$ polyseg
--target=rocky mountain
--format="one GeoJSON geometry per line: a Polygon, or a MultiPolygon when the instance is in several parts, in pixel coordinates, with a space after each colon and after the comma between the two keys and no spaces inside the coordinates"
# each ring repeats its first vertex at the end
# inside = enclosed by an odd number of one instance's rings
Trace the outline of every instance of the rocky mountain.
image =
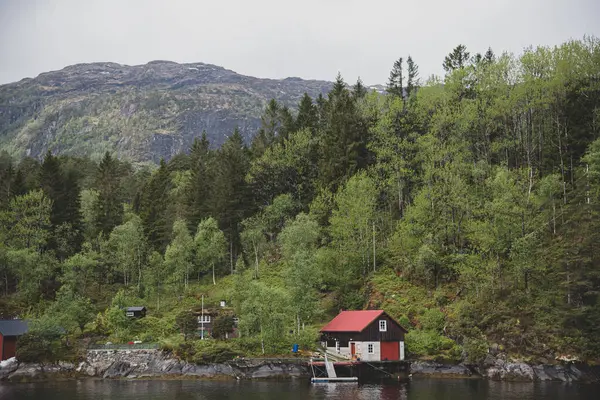
{"type": "Polygon", "coordinates": [[[200,63],[182,64],[166,61],[154,61],[144,65],[130,66],[113,63],[78,64],[13,83],[0,86],[0,148],[19,158],[25,156],[39,157],[49,150],[56,154],[86,155],[96,157],[109,150],[134,162],[157,161],[162,157],[167,159],[186,148],[205,130],[214,146],[219,146],[237,126],[244,137],[249,141],[260,125],[260,115],[267,102],[273,98],[293,108],[305,92],[314,97],[321,93],[325,94],[331,87],[331,82],[288,78],[280,80],[256,78],[242,75],[218,66],[200,63]]]}

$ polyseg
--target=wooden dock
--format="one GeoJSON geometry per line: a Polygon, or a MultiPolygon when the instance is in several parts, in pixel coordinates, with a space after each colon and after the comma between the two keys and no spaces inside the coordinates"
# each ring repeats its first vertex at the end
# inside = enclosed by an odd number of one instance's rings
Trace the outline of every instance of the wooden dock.
{"type": "Polygon", "coordinates": [[[331,360],[326,357],[318,359],[312,359],[307,363],[313,374],[311,381],[312,383],[345,382],[354,382],[377,379],[392,379],[397,380],[408,379],[410,362],[402,360],[394,361],[383,361],[345,360],[331,360]]]}
{"type": "Polygon", "coordinates": [[[311,360],[309,364],[311,368],[313,375],[311,379],[311,383],[330,383],[337,382],[354,383],[358,382],[358,377],[354,376],[338,377],[335,368],[336,365],[342,367],[355,365],[357,363],[353,361],[339,361],[333,362],[328,360],[326,353],[323,361],[315,361],[311,360]],[[323,372],[322,367],[325,367],[323,372]]]}

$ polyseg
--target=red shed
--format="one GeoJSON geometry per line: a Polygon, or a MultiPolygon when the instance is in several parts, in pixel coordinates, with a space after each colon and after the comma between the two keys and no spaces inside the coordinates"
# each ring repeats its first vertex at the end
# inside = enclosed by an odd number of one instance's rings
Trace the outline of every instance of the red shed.
{"type": "Polygon", "coordinates": [[[334,318],[331,322],[321,329],[322,337],[322,344],[328,351],[337,353],[348,358],[359,358],[365,361],[385,361],[404,360],[404,334],[408,331],[399,324],[382,310],[364,310],[360,311],[343,311],[334,318]]]}
{"type": "Polygon", "coordinates": [[[28,331],[28,326],[26,321],[16,319],[12,320],[0,320],[0,360],[5,360],[16,356],[16,346],[17,338],[28,331]]]}

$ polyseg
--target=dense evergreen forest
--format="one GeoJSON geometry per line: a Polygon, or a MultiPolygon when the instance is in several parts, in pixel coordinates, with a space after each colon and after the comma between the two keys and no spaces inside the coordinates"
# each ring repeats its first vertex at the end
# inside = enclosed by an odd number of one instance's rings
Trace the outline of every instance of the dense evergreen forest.
{"type": "MultiPolygon", "coordinates": [[[[5,152],[0,158],[0,315],[32,319],[32,331],[23,341],[23,349],[51,343],[54,349],[90,341],[157,341],[200,363],[209,354],[283,354],[294,342],[315,347],[318,327],[341,309],[382,308],[408,328],[407,351],[413,356],[480,362],[490,346],[514,356],[552,360],[562,354],[589,360],[600,358],[600,40],[588,37],[557,46],[526,49],[521,55],[471,54],[461,44],[442,60],[446,76],[424,79],[410,56],[395,61],[385,93],[368,92],[360,81],[348,86],[339,74],[329,95],[312,99],[306,94],[295,111],[271,101],[264,111],[261,128],[248,147],[238,132],[232,132],[220,149],[213,148],[203,134],[188,152],[160,162],[158,168],[136,167],[107,153],[100,161],[48,154],[42,159],[11,160],[5,152]],[[226,341],[189,341],[187,311],[198,306],[203,293],[209,303],[225,298],[234,306],[242,338],[226,341]],[[146,305],[149,316],[133,322],[125,317],[121,306],[146,305]]],[[[59,357],[39,348],[36,357],[59,357]]]]}

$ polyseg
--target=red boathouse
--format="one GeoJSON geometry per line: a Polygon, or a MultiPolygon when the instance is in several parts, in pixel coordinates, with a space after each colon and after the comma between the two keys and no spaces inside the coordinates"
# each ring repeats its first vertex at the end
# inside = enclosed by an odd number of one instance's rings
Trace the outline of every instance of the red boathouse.
{"type": "Polygon", "coordinates": [[[331,322],[321,329],[322,339],[322,344],[329,352],[338,354],[350,359],[359,359],[363,361],[391,361],[404,360],[404,336],[407,331],[399,324],[382,310],[362,310],[360,311],[341,311],[331,322]]]}
{"type": "Polygon", "coordinates": [[[16,348],[17,338],[28,331],[28,326],[26,321],[16,319],[14,320],[0,320],[0,360],[5,360],[16,356],[16,348]]]}

